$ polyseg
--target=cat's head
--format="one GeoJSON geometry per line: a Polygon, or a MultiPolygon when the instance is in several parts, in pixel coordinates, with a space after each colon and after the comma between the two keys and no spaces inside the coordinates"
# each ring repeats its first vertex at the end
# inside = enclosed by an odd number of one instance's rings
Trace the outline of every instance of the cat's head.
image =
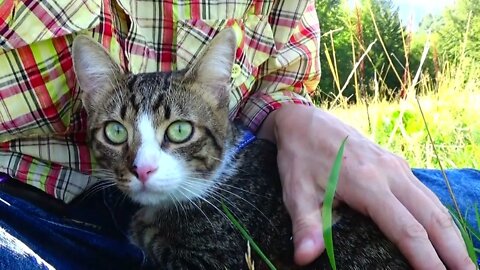
{"type": "Polygon", "coordinates": [[[145,205],[156,205],[173,200],[186,200],[200,196],[212,185],[211,180],[220,165],[225,152],[225,142],[228,131],[228,103],[230,79],[236,48],[236,40],[233,30],[228,29],[219,33],[211,42],[201,57],[188,69],[166,73],[147,73],[134,75],[124,73],[99,44],[84,36],[76,37],[73,46],[74,67],[81,90],[82,102],[87,110],[89,138],[94,155],[101,166],[115,174],[118,187],[126,193],[134,200],[145,205]]]}

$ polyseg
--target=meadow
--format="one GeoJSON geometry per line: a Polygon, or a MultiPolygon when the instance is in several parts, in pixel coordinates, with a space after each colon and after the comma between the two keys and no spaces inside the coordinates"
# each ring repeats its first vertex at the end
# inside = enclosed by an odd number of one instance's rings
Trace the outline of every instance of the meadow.
{"type": "Polygon", "coordinates": [[[419,81],[414,87],[417,91],[403,99],[388,100],[384,98],[373,97],[353,104],[348,103],[345,98],[339,98],[336,104],[323,103],[318,105],[361,131],[366,136],[380,145],[405,158],[412,167],[431,168],[440,168],[440,164],[445,168],[480,168],[480,66],[472,63],[460,63],[453,66],[446,65],[434,84],[428,76],[419,81]]]}

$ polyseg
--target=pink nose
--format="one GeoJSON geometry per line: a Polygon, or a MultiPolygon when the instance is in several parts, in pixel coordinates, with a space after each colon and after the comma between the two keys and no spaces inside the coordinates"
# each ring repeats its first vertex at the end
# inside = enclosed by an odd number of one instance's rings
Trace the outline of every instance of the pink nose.
{"type": "Polygon", "coordinates": [[[156,165],[149,164],[147,165],[139,166],[135,166],[135,170],[137,174],[140,181],[144,183],[148,180],[149,175],[155,172],[158,168],[156,165]]]}

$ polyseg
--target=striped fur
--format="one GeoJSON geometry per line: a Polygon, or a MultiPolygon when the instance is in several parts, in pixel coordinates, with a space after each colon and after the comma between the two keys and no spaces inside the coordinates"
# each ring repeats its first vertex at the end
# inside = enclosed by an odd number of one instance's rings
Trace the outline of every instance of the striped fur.
{"type": "MultiPolygon", "coordinates": [[[[246,243],[221,210],[223,203],[229,207],[279,269],[301,269],[293,264],[293,250],[291,222],[282,201],[282,193],[276,160],[276,149],[271,143],[260,140],[255,141],[238,153],[234,147],[243,136],[243,130],[228,121],[228,83],[235,46],[234,35],[230,32],[222,32],[212,42],[204,54],[189,70],[166,73],[123,74],[99,46],[84,38],[74,43],[74,59],[95,58],[94,63],[101,67],[85,67],[86,61],[75,61],[75,67],[83,93],[83,101],[88,113],[91,146],[94,154],[102,167],[113,172],[117,186],[134,200],[144,205],[133,218],[131,226],[131,240],[143,250],[155,268],[176,270],[187,269],[247,269],[244,257],[246,243]],[[168,140],[165,134],[169,125],[178,120],[188,121],[193,127],[193,134],[186,142],[176,143],[168,140]],[[128,139],[123,144],[112,144],[106,137],[105,126],[112,121],[120,123],[127,129],[128,139]],[[136,166],[143,162],[154,162],[159,168],[150,174],[148,180],[142,182],[136,166]]],[[[338,269],[408,269],[408,265],[398,250],[381,233],[371,220],[346,208],[339,210],[340,221],[333,230],[338,269]]],[[[324,255],[305,269],[329,269],[328,258],[324,255]]],[[[260,259],[254,255],[254,260],[259,269],[267,269],[260,259]]]]}
{"type": "Polygon", "coordinates": [[[228,102],[230,74],[235,52],[235,37],[233,32],[226,31],[212,42],[203,55],[190,69],[174,72],[134,74],[124,74],[101,46],[85,37],[80,37],[75,40],[73,49],[74,55],[74,63],[82,93],[82,100],[88,113],[89,137],[95,158],[99,161],[101,166],[115,172],[119,188],[128,194],[136,201],[145,204],[169,203],[173,194],[185,200],[202,195],[206,188],[195,189],[196,196],[183,196],[176,191],[182,184],[182,178],[189,176],[212,180],[223,158],[228,132],[228,102]],[[193,127],[193,137],[184,143],[173,143],[165,136],[169,125],[179,120],[191,123],[193,127]],[[119,145],[110,143],[105,134],[106,125],[114,120],[126,128],[128,135],[127,141],[119,145]],[[137,163],[150,163],[153,159],[155,163],[148,166],[159,167],[143,185],[137,171],[137,163]],[[221,62],[221,65],[212,66],[212,61],[221,62]],[[144,138],[153,138],[147,144],[144,138]],[[153,133],[146,136],[146,132],[153,133]]]}

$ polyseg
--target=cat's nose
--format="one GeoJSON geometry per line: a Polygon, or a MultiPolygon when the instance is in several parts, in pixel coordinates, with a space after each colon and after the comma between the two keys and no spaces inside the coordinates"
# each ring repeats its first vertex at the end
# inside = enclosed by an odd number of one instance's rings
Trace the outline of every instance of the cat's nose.
{"type": "Polygon", "coordinates": [[[139,180],[143,183],[145,183],[148,179],[151,174],[155,172],[158,168],[156,165],[150,164],[145,164],[147,165],[138,166],[134,166],[135,171],[137,174],[139,180]]]}

